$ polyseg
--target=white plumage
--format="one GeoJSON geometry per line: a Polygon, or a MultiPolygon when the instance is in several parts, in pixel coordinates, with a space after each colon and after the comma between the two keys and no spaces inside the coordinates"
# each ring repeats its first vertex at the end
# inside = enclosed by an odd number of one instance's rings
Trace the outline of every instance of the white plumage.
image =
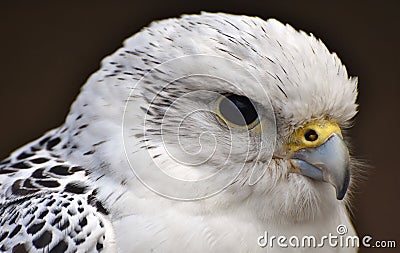
{"type": "MultiPolygon", "coordinates": [[[[72,106],[65,123],[39,139],[17,150],[0,164],[0,250],[26,252],[263,252],[311,252],[310,248],[260,248],[256,239],[266,231],[271,235],[297,236],[312,235],[318,238],[336,232],[337,225],[344,224],[349,230],[347,235],[355,235],[343,198],[354,172],[339,129],[348,127],[356,112],[357,80],[348,77],[347,71],[335,54],[331,54],[320,40],[271,19],[266,21],[253,17],[203,13],[155,22],[124,42],[124,47],[103,60],[101,69],[90,77],[72,106]],[[246,123],[242,125],[233,123],[232,112],[226,113],[221,101],[242,113],[246,123]],[[251,106],[256,112],[256,119],[250,122],[251,106]]],[[[354,248],[333,248],[326,245],[325,252],[355,252],[354,248]]]]}

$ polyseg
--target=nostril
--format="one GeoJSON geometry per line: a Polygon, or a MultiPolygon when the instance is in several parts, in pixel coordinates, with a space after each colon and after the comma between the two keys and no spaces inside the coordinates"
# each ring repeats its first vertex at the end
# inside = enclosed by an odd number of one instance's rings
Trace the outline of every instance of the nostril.
{"type": "Polygon", "coordinates": [[[304,135],[304,136],[307,141],[313,142],[317,140],[318,139],[318,135],[315,130],[311,129],[307,129],[304,135]]]}

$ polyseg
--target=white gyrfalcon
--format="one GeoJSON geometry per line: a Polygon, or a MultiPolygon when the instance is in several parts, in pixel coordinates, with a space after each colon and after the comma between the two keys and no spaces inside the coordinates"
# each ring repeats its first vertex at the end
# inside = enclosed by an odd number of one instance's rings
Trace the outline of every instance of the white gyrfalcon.
{"type": "Polygon", "coordinates": [[[336,54],[330,52],[319,39],[272,19],[265,21],[256,17],[204,13],[156,22],[125,41],[124,46],[103,60],[100,69],[90,77],[73,104],[64,124],[14,152],[0,163],[0,252],[290,252],[355,252],[355,248],[330,247],[304,248],[259,246],[258,238],[267,231],[269,235],[290,237],[311,235],[320,238],[336,231],[339,224],[347,227],[347,235],[356,235],[346,209],[356,173],[354,160],[348,151],[343,130],[349,127],[357,111],[357,79],[350,77],[336,54]]]}

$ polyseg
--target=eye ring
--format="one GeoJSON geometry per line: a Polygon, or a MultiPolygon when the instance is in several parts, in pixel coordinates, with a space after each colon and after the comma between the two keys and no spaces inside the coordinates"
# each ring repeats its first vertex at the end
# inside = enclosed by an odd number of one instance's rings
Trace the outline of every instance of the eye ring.
{"type": "Polygon", "coordinates": [[[217,103],[217,107],[216,112],[221,121],[229,126],[237,128],[247,129],[251,129],[258,125],[259,121],[259,117],[255,107],[252,101],[248,97],[234,94],[223,94],[218,98],[217,103]]]}

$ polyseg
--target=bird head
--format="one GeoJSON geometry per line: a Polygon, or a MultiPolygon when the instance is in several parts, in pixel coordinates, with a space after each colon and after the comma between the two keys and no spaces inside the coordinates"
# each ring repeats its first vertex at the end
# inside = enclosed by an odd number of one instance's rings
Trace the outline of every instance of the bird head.
{"type": "Polygon", "coordinates": [[[104,150],[93,154],[103,156],[112,153],[114,158],[109,157],[109,177],[120,178],[130,178],[136,194],[144,194],[148,191],[168,198],[186,200],[214,199],[219,205],[253,203],[260,212],[274,206],[277,213],[296,214],[310,212],[323,202],[336,203],[345,197],[352,176],[351,159],[344,140],[343,129],[349,127],[351,119],[356,115],[357,80],[349,77],[345,68],[335,54],[330,53],[323,43],[311,35],[296,30],[273,19],[265,21],[259,18],[221,14],[202,13],[201,15],[187,15],[177,19],[170,19],[154,23],[127,40],[122,48],[104,60],[101,70],[91,77],[73,107],[69,119],[74,126],[76,111],[86,111],[85,117],[91,120],[93,125],[86,128],[90,136],[101,135],[107,142],[99,148],[104,150]]]}

